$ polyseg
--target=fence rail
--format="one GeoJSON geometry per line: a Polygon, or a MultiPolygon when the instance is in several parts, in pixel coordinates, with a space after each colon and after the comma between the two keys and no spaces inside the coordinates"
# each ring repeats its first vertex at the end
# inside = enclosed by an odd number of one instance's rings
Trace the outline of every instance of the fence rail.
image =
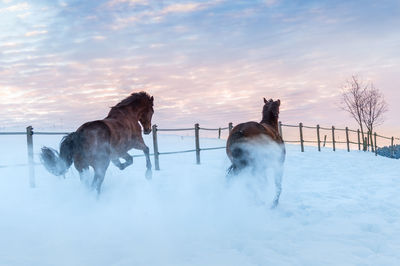
{"type": "Polygon", "coordinates": [[[357,130],[349,129],[348,127],[342,128],[335,128],[333,125],[331,128],[325,127],[321,127],[320,125],[314,126],[306,126],[301,123],[297,125],[285,124],[279,122],[279,131],[283,137],[282,131],[283,131],[282,127],[293,128],[299,128],[299,140],[288,140],[284,139],[285,142],[290,143],[299,143],[302,152],[304,152],[304,143],[318,143],[318,151],[321,151],[321,130],[330,131],[332,140],[327,140],[327,135],[324,136],[323,146],[325,147],[326,144],[332,144],[333,151],[337,150],[336,149],[336,144],[346,144],[347,151],[350,152],[351,148],[350,145],[352,144],[358,146],[358,150],[370,150],[377,155],[378,145],[378,138],[392,141],[391,142],[390,145],[386,145],[391,147],[391,157],[393,157],[394,149],[394,140],[400,140],[400,138],[394,136],[390,137],[380,135],[375,132],[373,133],[368,131],[363,133],[358,128],[357,130]],[[305,140],[303,130],[305,129],[317,130],[315,132],[317,140],[305,140]],[[336,138],[335,135],[338,131],[345,132],[346,141],[341,141],[336,138]],[[350,139],[349,133],[357,133],[357,142],[350,139]],[[362,134],[366,135],[365,139],[361,139],[362,134]]]}
{"type": "MultiPolygon", "coordinates": [[[[279,132],[283,138],[284,134],[283,128],[299,128],[299,140],[294,140],[284,139],[285,143],[300,143],[301,152],[305,152],[304,144],[307,143],[317,144],[318,151],[321,151],[321,143],[324,148],[328,144],[332,144],[333,151],[336,151],[336,144],[346,144],[347,151],[350,152],[350,144],[358,146],[358,150],[372,150],[377,156],[377,142],[378,138],[389,140],[391,149],[392,158],[394,154],[394,140],[400,140],[400,138],[394,136],[390,137],[383,136],[376,133],[369,132],[365,132],[366,137],[361,139],[362,132],[358,129],[354,130],[348,128],[322,127],[320,125],[312,126],[307,126],[300,122],[298,125],[284,124],[279,121],[279,132]],[[315,130],[316,140],[304,139],[304,129],[311,130],[315,130]],[[334,133],[338,131],[345,132],[346,137],[346,141],[337,140],[334,133]],[[327,134],[321,141],[321,131],[327,131],[331,132],[331,140],[327,140],[327,134]],[[357,142],[350,139],[349,133],[357,133],[357,142]]],[[[158,128],[157,125],[153,125],[152,129],[153,151],[150,155],[154,157],[155,170],[160,170],[160,155],[167,155],[185,153],[195,152],[197,165],[201,163],[201,151],[217,150],[226,148],[226,146],[202,148],[200,146],[200,131],[218,131],[218,138],[221,138],[221,131],[228,130],[229,134],[233,127],[233,123],[229,123],[227,127],[211,128],[200,127],[200,124],[195,124],[194,127],[184,128],[158,128]],[[194,131],[195,138],[194,149],[160,152],[158,146],[158,132],[178,132],[180,131],[194,131]]],[[[34,166],[42,164],[34,162],[33,143],[33,135],[66,135],[71,132],[63,132],[33,131],[33,128],[30,126],[26,128],[26,132],[0,132],[0,136],[21,135],[26,135],[27,139],[27,164],[0,165],[0,168],[24,166],[28,168],[30,187],[35,187],[35,170],[34,166]]],[[[145,155],[135,155],[132,157],[142,157],[145,155]]]]}

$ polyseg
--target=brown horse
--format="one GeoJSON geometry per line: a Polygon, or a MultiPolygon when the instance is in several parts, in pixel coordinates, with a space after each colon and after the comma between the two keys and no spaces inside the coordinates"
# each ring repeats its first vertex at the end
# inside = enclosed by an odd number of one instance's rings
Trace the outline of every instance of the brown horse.
{"type": "Polygon", "coordinates": [[[142,137],[141,124],[145,135],[151,133],[151,120],[154,112],[153,107],[154,98],[143,92],[132,94],[112,108],[107,117],[102,120],[88,122],[79,127],[76,132],[71,133],[64,137],[60,145],[60,153],[50,148],[42,147],[41,159],[44,165],[49,172],[55,175],[64,175],[73,162],[80,175],[82,181],[90,165],[94,170],[94,176],[92,184],[92,188],[96,188],[97,192],[100,193],[102,183],[110,161],[122,170],[133,163],[132,155],[127,154],[131,148],[142,150],[146,158],[146,178],[150,179],[152,174],[151,169],[152,166],[149,155],[149,149],[145,144],[142,137]],[[125,162],[121,163],[119,158],[123,158],[125,162]]]}
{"type": "Polygon", "coordinates": [[[281,184],[283,172],[283,166],[285,158],[285,148],[283,140],[279,133],[278,127],[278,123],[280,100],[274,101],[271,98],[268,102],[264,97],[264,105],[262,115],[262,119],[260,123],[254,122],[248,122],[239,124],[233,128],[228,138],[226,150],[228,156],[233,165],[228,170],[228,175],[237,174],[242,170],[249,167],[253,169],[253,171],[260,170],[265,172],[268,166],[273,167],[275,171],[275,178],[276,195],[272,206],[275,207],[278,205],[281,191],[281,184]]]}

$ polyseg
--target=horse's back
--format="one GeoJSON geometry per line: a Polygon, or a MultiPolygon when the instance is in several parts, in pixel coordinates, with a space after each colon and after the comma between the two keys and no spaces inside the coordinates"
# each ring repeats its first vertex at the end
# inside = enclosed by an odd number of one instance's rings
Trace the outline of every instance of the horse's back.
{"type": "Polygon", "coordinates": [[[226,151],[228,156],[231,160],[235,157],[232,150],[232,146],[238,145],[246,143],[264,143],[266,139],[268,141],[272,140],[274,142],[279,144],[283,144],[283,140],[277,131],[272,127],[268,125],[252,121],[236,125],[232,130],[228,138],[227,142],[226,151]]]}
{"type": "Polygon", "coordinates": [[[276,135],[273,130],[259,123],[252,121],[248,122],[247,122],[236,125],[232,130],[228,138],[228,146],[233,143],[255,139],[266,135],[274,139],[276,138],[276,135]]]}
{"type": "Polygon", "coordinates": [[[92,141],[92,145],[100,142],[103,148],[107,147],[110,151],[110,157],[115,158],[121,157],[129,150],[133,148],[134,141],[141,138],[141,129],[139,124],[132,121],[127,121],[124,117],[120,117],[120,119],[116,118],[107,118],[100,120],[84,123],[77,131],[83,132],[88,138],[97,141],[92,141]]]}
{"type": "Polygon", "coordinates": [[[93,141],[103,141],[103,143],[109,141],[111,134],[109,127],[105,124],[103,120],[98,120],[94,121],[88,122],[79,127],[76,132],[81,136],[85,138],[87,142],[88,141],[90,140],[93,141]]]}
{"type": "Polygon", "coordinates": [[[256,122],[251,121],[249,122],[241,123],[237,125],[234,127],[229,135],[227,142],[226,151],[228,155],[228,157],[232,158],[232,152],[231,147],[232,145],[241,143],[246,142],[251,139],[255,139],[255,138],[267,133],[264,127],[260,125],[260,124],[256,122]]]}
{"type": "Polygon", "coordinates": [[[266,134],[267,132],[265,128],[259,123],[252,121],[248,122],[247,122],[236,125],[232,130],[231,134],[235,134],[237,132],[241,132],[244,136],[245,137],[249,138],[260,134],[266,134]]]}

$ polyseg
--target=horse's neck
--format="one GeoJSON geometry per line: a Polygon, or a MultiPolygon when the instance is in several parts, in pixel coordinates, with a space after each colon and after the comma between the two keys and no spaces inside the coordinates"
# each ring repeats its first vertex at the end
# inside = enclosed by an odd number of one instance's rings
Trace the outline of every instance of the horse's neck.
{"type": "Polygon", "coordinates": [[[263,116],[263,118],[260,123],[263,124],[269,125],[270,126],[277,131],[278,131],[278,119],[273,117],[271,116],[273,115],[266,115],[268,116],[263,116]]]}
{"type": "Polygon", "coordinates": [[[139,110],[136,108],[123,108],[119,109],[111,110],[106,118],[115,119],[128,118],[130,122],[131,121],[136,121],[140,120],[138,119],[140,114],[139,110]]]}

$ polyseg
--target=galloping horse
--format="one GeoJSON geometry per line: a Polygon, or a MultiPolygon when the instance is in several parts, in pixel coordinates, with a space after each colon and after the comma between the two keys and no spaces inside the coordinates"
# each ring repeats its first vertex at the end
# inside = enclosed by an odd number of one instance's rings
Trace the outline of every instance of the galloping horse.
{"type": "Polygon", "coordinates": [[[94,170],[94,176],[92,184],[92,188],[96,188],[97,192],[100,193],[102,183],[110,161],[122,170],[133,163],[132,155],[128,155],[128,150],[135,148],[143,151],[146,158],[146,178],[150,179],[152,174],[151,169],[152,167],[149,155],[149,149],[145,144],[142,135],[140,123],[143,128],[144,134],[150,134],[151,130],[151,120],[154,112],[153,107],[154,98],[145,92],[134,93],[113,107],[105,119],[85,123],[74,132],[64,137],[60,145],[60,153],[51,148],[45,147],[42,148],[41,159],[44,165],[49,172],[57,176],[65,174],[73,162],[80,175],[82,181],[90,165],[94,170]],[[122,164],[119,158],[123,158],[126,161],[122,164]]]}
{"type": "Polygon", "coordinates": [[[285,158],[285,148],[283,140],[279,133],[278,127],[278,123],[280,100],[274,101],[271,98],[268,102],[264,97],[264,105],[262,115],[262,119],[260,123],[254,122],[248,122],[239,124],[233,128],[228,138],[226,150],[228,156],[233,165],[228,170],[228,175],[237,174],[245,168],[250,167],[254,170],[260,170],[265,171],[270,163],[275,169],[275,179],[276,195],[272,207],[278,206],[281,189],[281,184],[283,172],[283,166],[285,158]],[[261,165],[261,169],[255,169],[261,165]]]}

